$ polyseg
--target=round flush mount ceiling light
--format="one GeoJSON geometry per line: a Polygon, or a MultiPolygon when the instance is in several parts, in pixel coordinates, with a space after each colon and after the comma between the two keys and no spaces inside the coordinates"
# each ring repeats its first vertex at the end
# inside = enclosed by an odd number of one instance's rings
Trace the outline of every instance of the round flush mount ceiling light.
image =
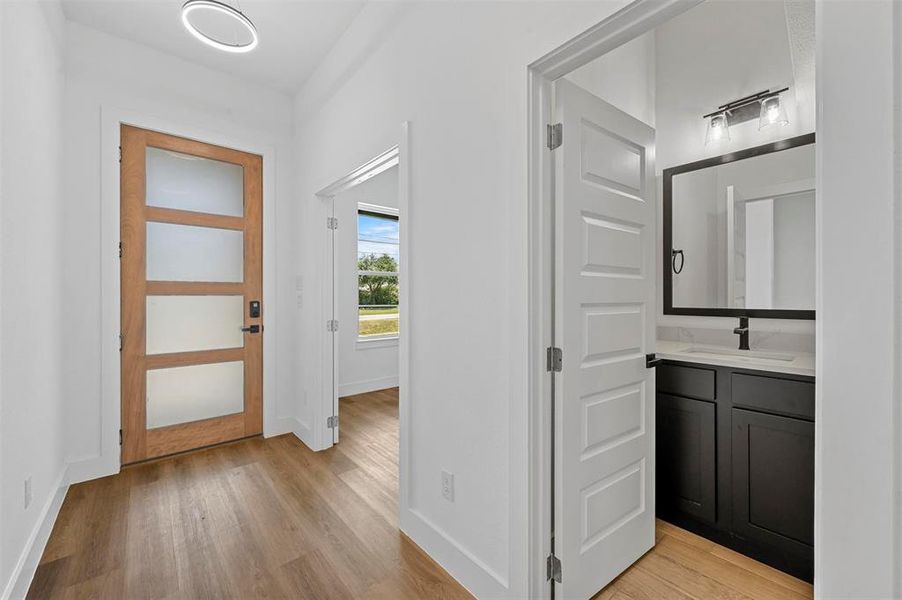
{"type": "Polygon", "coordinates": [[[244,53],[253,50],[258,44],[258,36],[255,26],[244,14],[234,7],[216,0],[189,0],[182,6],[181,17],[183,25],[195,38],[208,45],[223,51],[234,53],[244,53]]]}

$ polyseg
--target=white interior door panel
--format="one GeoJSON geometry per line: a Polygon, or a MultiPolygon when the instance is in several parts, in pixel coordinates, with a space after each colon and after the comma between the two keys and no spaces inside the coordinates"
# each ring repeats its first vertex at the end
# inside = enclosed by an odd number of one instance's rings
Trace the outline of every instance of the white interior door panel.
{"type": "Polygon", "coordinates": [[[562,577],[555,594],[565,598],[590,598],[654,545],[654,370],[645,368],[645,354],[654,352],[655,334],[654,278],[655,270],[654,129],[571,83],[563,80],[555,84],[555,120],[562,124],[562,145],[555,150],[555,343],[563,352],[562,370],[555,377],[555,554],[561,561],[562,577]]]}

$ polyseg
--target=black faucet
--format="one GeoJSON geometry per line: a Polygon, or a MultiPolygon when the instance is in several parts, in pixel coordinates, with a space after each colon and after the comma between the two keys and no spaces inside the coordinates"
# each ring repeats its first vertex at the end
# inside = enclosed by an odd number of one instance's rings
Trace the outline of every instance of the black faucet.
{"type": "Polygon", "coordinates": [[[733,333],[740,336],[739,346],[739,350],[749,350],[749,321],[748,317],[740,317],[739,327],[733,329],[733,333]]]}

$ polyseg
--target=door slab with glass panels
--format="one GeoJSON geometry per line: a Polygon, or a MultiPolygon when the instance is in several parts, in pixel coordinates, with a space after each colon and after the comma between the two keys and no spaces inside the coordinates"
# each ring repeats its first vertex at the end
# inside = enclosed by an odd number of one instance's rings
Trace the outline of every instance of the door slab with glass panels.
{"type": "Polygon", "coordinates": [[[122,332],[121,382],[122,422],[122,464],[126,464],[262,433],[262,157],[252,154],[124,125],[121,129],[121,310],[122,332]]]}

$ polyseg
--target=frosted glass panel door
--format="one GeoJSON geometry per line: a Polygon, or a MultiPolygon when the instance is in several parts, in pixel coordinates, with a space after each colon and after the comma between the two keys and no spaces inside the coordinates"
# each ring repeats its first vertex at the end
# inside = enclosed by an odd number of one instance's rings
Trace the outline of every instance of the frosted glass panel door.
{"type": "Polygon", "coordinates": [[[243,347],[244,337],[242,329],[244,304],[242,296],[146,296],[146,351],[147,355],[243,347]]]}
{"type": "Polygon", "coordinates": [[[121,271],[122,373],[122,463],[128,463],[254,435],[262,431],[262,159],[256,155],[124,125],[121,129],[122,162],[120,187],[122,256],[121,271]]]}
{"type": "Polygon", "coordinates": [[[244,267],[243,231],[153,222],[147,222],[147,258],[146,267],[148,280],[223,282],[242,282],[244,267]]]}
{"type": "Polygon", "coordinates": [[[146,154],[147,205],[168,208],[241,217],[244,213],[243,182],[243,169],[241,165],[199,157],[163,149],[147,147],[146,154]]]}
{"type": "Polygon", "coordinates": [[[242,361],[150,370],[147,377],[147,422],[149,429],[238,413],[243,410],[244,395],[243,384],[244,371],[242,361]]]}

